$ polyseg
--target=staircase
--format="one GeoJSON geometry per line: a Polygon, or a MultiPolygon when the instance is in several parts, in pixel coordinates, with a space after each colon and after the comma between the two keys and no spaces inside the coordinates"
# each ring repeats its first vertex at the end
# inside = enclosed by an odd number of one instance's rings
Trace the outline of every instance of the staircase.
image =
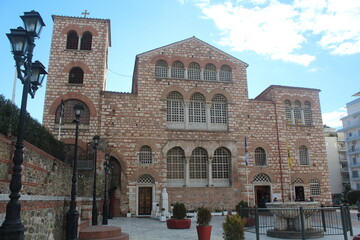
{"type": "Polygon", "coordinates": [[[79,240],[129,240],[129,235],[125,233],[122,232],[120,227],[110,226],[104,226],[98,225],[100,226],[87,226],[80,230],[79,235],[79,240]]]}

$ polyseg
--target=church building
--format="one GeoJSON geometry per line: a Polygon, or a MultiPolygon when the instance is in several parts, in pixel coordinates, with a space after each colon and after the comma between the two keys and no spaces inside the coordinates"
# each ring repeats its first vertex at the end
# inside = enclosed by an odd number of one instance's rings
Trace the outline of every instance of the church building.
{"type": "Polygon", "coordinates": [[[116,217],[130,212],[135,215],[150,215],[153,205],[157,203],[161,205],[163,191],[168,194],[169,205],[182,201],[191,210],[205,205],[215,211],[233,209],[239,201],[243,200],[260,207],[262,197],[271,202],[274,198],[285,201],[314,199],[324,204],[331,204],[331,198],[318,89],[271,85],[252,100],[248,98],[247,71],[248,64],[195,37],[190,38],[138,54],[135,59],[131,93],[123,93],[106,90],[108,58],[108,49],[111,45],[110,20],[61,16],[53,15],[54,22],[43,121],[45,127],[66,144],[69,164],[73,157],[75,128],[73,106],[80,102],[85,108],[81,117],[78,148],[79,158],[78,196],[92,196],[93,149],[91,144],[94,136],[99,135],[101,139],[97,155],[96,172],[98,176],[97,194],[100,199],[104,196],[104,160],[108,155],[112,166],[109,178],[109,193],[112,214],[116,217]],[[60,114],[63,105],[64,115],[60,114]]]}

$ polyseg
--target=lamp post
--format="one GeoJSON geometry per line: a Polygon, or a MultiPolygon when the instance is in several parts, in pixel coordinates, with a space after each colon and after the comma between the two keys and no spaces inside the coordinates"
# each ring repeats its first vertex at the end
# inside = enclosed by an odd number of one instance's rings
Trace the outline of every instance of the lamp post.
{"type": "Polygon", "coordinates": [[[100,138],[97,134],[93,138],[94,157],[94,162],[93,181],[93,199],[92,218],[92,225],[97,225],[98,223],[97,219],[98,217],[98,212],[96,200],[96,170],[97,154],[97,150],[100,138]]]}
{"type": "Polygon", "coordinates": [[[74,159],[73,157],[73,171],[72,180],[71,197],[70,206],[69,210],[66,215],[66,240],[77,240],[78,226],[78,220],[79,214],[77,210],[76,209],[76,198],[77,182],[78,172],[77,168],[78,152],[78,136],[80,119],[84,108],[82,104],[75,104],[74,108],[75,112],[75,119],[74,121],[76,125],[75,134],[74,159]]]}
{"type": "Polygon", "coordinates": [[[9,196],[10,200],[6,207],[6,211],[5,220],[0,228],[0,239],[24,239],[24,234],[25,228],[22,223],[20,217],[21,205],[19,201],[21,187],[22,189],[21,176],[23,157],[25,119],[28,93],[33,99],[37,90],[42,83],[46,74],[45,67],[38,61],[32,63],[33,52],[35,45],[35,38],[39,37],[42,27],[45,25],[39,13],[34,11],[29,12],[24,12],[24,16],[20,16],[24,23],[25,28],[19,27],[16,29],[10,29],[11,33],[8,33],[7,36],[11,42],[12,50],[16,64],[17,74],[23,85],[23,89],[21,105],[19,117],[17,140],[15,146],[15,150],[13,158],[13,162],[12,175],[10,183],[10,190],[11,192],[9,196]]]}
{"type": "Polygon", "coordinates": [[[105,157],[104,167],[105,177],[105,188],[104,193],[103,210],[103,216],[102,223],[103,225],[107,225],[108,223],[108,209],[107,198],[108,192],[107,187],[108,181],[107,177],[110,169],[109,154],[106,154],[105,157]]]}

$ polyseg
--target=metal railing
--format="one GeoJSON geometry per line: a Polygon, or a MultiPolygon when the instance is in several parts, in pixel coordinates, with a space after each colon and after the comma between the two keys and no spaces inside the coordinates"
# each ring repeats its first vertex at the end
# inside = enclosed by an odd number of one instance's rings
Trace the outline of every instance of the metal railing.
{"type": "Polygon", "coordinates": [[[349,207],[347,206],[333,207],[324,207],[322,206],[318,208],[305,208],[301,207],[297,208],[244,208],[240,209],[240,214],[242,211],[249,212],[248,222],[252,222],[249,219],[255,219],[254,224],[245,227],[245,231],[256,234],[256,239],[259,240],[261,235],[265,235],[272,236],[268,233],[275,232],[277,234],[286,236],[297,235],[296,239],[303,239],[318,238],[329,235],[342,235],[344,240],[348,240],[348,232],[350,232],[350,236],[353,236],[353,231],[351,221],[349,207]],[[275,221],[281,221],[276,215],[276,211],[282,211],[285,215],[284,211],[297,211],[298,216],[292,220],[296,223],[291,228],[287,227],[287,229],[282,231],[275,228],[280,225],[275,221]],[[309,214],[309,210],[312,210],[312,214],[309,214]]]}

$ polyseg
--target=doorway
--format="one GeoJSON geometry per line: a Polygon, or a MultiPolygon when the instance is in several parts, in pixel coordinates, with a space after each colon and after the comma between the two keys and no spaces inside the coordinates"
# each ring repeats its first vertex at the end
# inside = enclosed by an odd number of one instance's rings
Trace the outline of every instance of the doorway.
{"type": "Polygon", "coordinates": [[[152,187],[139,187],[138,190],[138,214],[141,215],[151,215],[152,205],[152,187]]]}
{"type": "Polygon", "coordinates": [[[260,208],[265,208],[266,206],[266,202],[271,202],[271,195],[270,186],[256,186],[254,187],[255,193],[255,200],[256,206],[258,206],[260,208]]]}
{"type": "Polygon", "coordinates": [[[303,186],[295,186],[295,201],[305,201],[304,188],[303,186]]]}

